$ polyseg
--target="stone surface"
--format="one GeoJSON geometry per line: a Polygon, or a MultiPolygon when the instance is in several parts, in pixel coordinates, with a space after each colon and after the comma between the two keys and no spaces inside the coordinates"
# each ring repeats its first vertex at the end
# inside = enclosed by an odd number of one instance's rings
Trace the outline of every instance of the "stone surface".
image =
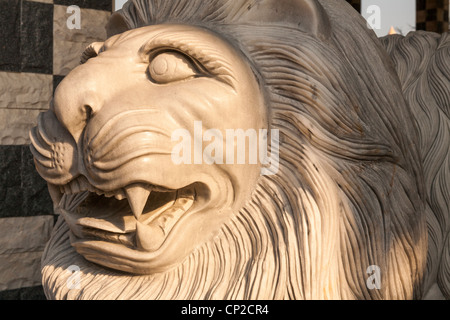
{"type": "Polygon", "coordinates": [[[89,9],[81,9],[81,29],[69,29],[67,26],[67,19],[73,14],[67,13],[67,6],[54,5],[54,35],[53,70],[53,74],[62,76],[66,75],[73,69],[79,65],[81,56],[86,47],[93,42],[102,41],[106,40],[106,31],[105,26],[111,13],[108,12],[89,9]]]}
{"type": "Polygon", "coordinates": [[[39,110],[34,110],[26,109],[28,110],[12,109],[0,109],[0,145],[24,145],[30,143],[29,134],[30,129],[36,125],[37,121],[37,117],[41,111],[39,110]]]}
{"type": "Polygon", "coordinates": [[[11,290],[25,287],[29,287],[41,285],[41,279],[40,262],[43,252],[24,252],[26,253],[8,254],[0,255],[0,291],[11,290]]]}
{"type": "Polygon", "coordinates": [[[41,284],[40,262],[44,248],[50,236],[54,221],[53,216],[42,216],[38,217],[16,218],[0,218],[0,291],[18,289],[18,288],[38,286],[41,284]]]}
{"type": "Polygon", "coordinates": [[[37,174],[34,161],[28,145],[22,147],[22,158],[21,177],[22,181],[21,188],[23,193],[24,203],[22,203],[22,211],[25,216],[50,215],[53,214],[53,208],[50,196],[48,192],[46,181],[44,180],[37,174]]]}
{"type": "Polygon", "coordinates": [[[0,72],[0,145],[22,145],[30,143],[29,134],[29,130],[36,125],[36,118],[40,111],[47,110],[51,101],[53,92],[53,76],[41,74],[27,73],[0,72]]]}
{"type": "Polygon", "coordinates": [[[64,78],[65,76],[54,75],[53,78],[53,93],[57,88],[58,86],[64,78]]]}
{"type": "Polygon", "coordinates": [[[0,255],[6,255],[31,252],[41,252],[43,251],[52,231],[54,220],[53,216],[46,215],[48,216],[24,217],[0,218],[0,255]]]}
{"type": "Polygon", "coordinates": [[[0,291],[0,300],[46,300],[45,294],[42,286],[38,286],[34,287],[29,287],[12,290],[0,291]]]}
{"type": "Polygon", "coordinates": [[[22,5],[21,20],[22,22],[20,35],[21,39],[21,71],[37,73],[52,74],[53,70],[53,4],[37,2],[23,1],[22,5]]]}
{"type": "MultiPolygon", "coordinates": [[[[22,73],[0,72],[0,109],[28,109],[47,110],[52,97],[53,89],[53,79],[52,75],[39,74],[33,73],[22,73]]],[[[0,132],[4,129],[0,126],[0,132]]]]}
{"type": "Polygon", "coordinates": [[[30,217],[42,215],[49,215],[53,214],[53,208],[47,188],[47,184],[36,172],[32,156],[28,146],[0,146],[0,218],[9,217],[30,217]]]}
{"type": "Polygon", "coordinates": [[[20,0],[2,0],[0,3],[0,70],[7,71],[13,71],[18,72],[21,70],[20,43],[21,8],[20,4],[20,0]]]}
{"type": "Polygon", "coordinates": [[[13,0],[2,0],[0,3],[0,37],[1,41],[0,54],[0,71],[28,72],[52,74],[53,28],[53,5],[49,3],[31,1],[13,0]]]}

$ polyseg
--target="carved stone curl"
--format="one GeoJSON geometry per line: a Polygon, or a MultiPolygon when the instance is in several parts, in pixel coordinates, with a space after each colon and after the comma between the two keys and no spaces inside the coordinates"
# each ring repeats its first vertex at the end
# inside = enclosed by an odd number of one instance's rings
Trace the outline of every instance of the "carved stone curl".
{"type": "MultiPolygon", "coordinates": [[[[71,72],[57,88],[51,109],[40,117],[39,124],[31,133],[37,170],[48,181],[55,208],[61,215],[43,258],[43,285],[50,299],[421,299],[433,287],[450,299],[449,134],[450,37],[423,33],[380,41],[344,0],[132,0],[113,16],[108,26],[110,38],[104,43],[90,46],[82,59],[83,64],[71,72]],[[226,151],[215,147],[214,161],[202,161],[192,164],[172,161],[178,141],[172,138],[178,129],[194,138],[200,122],[201,132],[209,132],[211,141],[227,130],[269,132],[269,155],[278,154],[276,170],[262,175],[268,162],[239,164],[224,160],[226,151]],[[69,267],[79,266],[81,286],[74,289],[67,285],[69,267]],[[370,282],[370,270],[381,270],[376,289],[370,282]]],[[[184,153],[201,157],[206,150],[194,148],[184,153]]],[[[232,150],[238,151],[233,139],[232,150]]]]}

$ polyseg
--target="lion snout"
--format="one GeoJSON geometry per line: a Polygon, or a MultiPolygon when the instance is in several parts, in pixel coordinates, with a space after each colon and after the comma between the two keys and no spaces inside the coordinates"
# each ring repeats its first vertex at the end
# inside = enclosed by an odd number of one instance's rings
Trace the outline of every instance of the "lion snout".
{"type": "Polygon", "coordinates": [[[78,175],[77,148],[75,142],[69,132],[60,124],[53,111],[51,110],[40,114],[38,121],[38,126],[32,129],[30,133],[31,143],[31,150],[35,160],[36,167],[40,175],[51,184],[60,185],[66,184],[72,180],[78,175]]]}
{"type": "Polygon", "coordinates": [[[101,110],[104,105],[104,99],[103,95],[108,91],[106,86],[99,90],[99,83],[103,83],[102,78],[105,72],[104,70],[89,70],[85,64],[80,66],[75,69],[60,83],[55,92],[53,104],[53,109],[57,118],[72,136],[76,143],[80,143],[84,129],[92,117],[101,110]]]}

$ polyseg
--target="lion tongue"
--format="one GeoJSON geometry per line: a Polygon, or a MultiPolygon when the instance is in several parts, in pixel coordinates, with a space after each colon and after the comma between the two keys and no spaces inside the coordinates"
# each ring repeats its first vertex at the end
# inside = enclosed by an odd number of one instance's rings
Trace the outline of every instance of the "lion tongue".
{"type": "Polygon", "coordinates": [[[144,250],[149,252],[153,252],[159,249],[164,241],[165,236],[164,232],[161,227],[155,224],[146,225],[138,221],[137,223],[136,238],[136,243],[137,247],[144,250]]]}
{"type": "Polygon", "coordinates": [[[148,199],[151,193],[151,191],[145,188],[140,185],[134,185],[126,188],[125,190],[127,197],[128,201],[134,216],[138,221],[142,214],[148,199]]]}

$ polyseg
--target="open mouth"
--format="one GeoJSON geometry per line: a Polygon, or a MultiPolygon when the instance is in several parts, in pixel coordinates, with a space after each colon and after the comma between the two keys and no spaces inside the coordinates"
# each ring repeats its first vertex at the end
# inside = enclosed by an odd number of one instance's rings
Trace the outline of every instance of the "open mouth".
{"type": "Polygon", "coordinates": [[[63,195],[59,204],[59,210],[68,224],[76,241],[100,241],[122,245],[131,249],[135,249],[146,252],[154,252],[160,248],[176,224],[194,205],[196,195],[195,184],[175,191],[144,183],[134,184],[113,192],[104,192],[94,187],[82,176],[67,185],[60,187],[63,195]]]}

